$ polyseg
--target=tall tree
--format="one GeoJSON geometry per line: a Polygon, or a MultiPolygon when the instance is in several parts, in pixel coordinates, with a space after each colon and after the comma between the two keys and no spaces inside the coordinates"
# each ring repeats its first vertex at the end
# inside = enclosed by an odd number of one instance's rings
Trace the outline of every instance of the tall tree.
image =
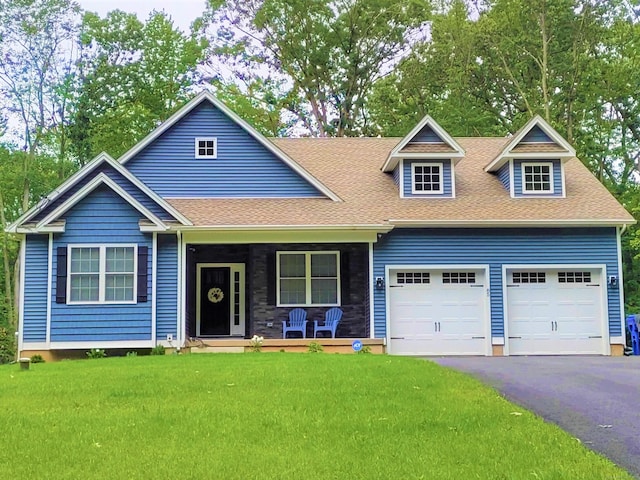
{"type": "Polygon", "coordinates": [[[229,0],[222,2],[210,0],[209,24],[214,32],[211,41],[214,72],[225,83],[254,84],[256,79],[272,86],[274,77],[284,88],[275,96],[280,109],[295,114],[298,125],[313,135],[351,135],[369,131],[365,103],[374,82],[386,73],[404,53],[429,17],[430,6],[427,0],[413,0],[409,2],[396,0],[229,0]]]}

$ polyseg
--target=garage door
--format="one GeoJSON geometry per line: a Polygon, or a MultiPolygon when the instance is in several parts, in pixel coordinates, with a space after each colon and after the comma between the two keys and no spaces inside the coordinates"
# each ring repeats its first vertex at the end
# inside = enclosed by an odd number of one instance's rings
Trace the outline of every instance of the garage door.
{"type": "Polygon", "coordinates": [[[428,270],[391,270],[389,281],[390,309],[390,331],[389,350],[391,354],[410,355],[488,355],[487,310],[487,288],[484,270],[428,270]]]}
{"type": "Polygon", "coordinates": [[[602,285],[601,271],[597,269],[565,270],[517,270],[507,271],[507,304],[509,355],[564,354],[604,354],[606,346],[603,340],[605,322],[602,301],[602,285]]]}

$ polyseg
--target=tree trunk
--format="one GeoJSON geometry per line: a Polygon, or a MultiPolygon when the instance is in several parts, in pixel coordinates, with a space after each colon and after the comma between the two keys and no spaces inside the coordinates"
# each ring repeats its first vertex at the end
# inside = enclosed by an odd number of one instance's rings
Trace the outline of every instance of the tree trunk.
{"type": "Polygon", "coordinates": [[[2,240],[3,262],[5,285],[4,284],[7,314],[7,323],[11,326],[15,326],[15,319],[13,305],[12,291],[13,287],[11,277],[12,279],[12,271],[9,256],[8,234],[3,230],[6,226],[6,221],[4,211],[4,203],[2,193],[0,191],[0,223],[2,227],[2,240]]]}

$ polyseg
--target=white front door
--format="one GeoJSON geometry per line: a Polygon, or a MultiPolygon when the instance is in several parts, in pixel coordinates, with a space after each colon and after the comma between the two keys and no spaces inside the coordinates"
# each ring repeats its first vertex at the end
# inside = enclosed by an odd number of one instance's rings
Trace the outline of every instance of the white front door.
{"type": "Polygon", "coordinates": [[[487,292],[484,269],[462,270],[458,268],[438,270],[418,269],[399,269],[390,271],[389,297],[390,301],[390,325],[389,350],[391,354],[412,355],[488,355],[487,292]]]}
{"type": "Polygon", "coordinates": [[[509,355],[592,354],[604,354],[606,346],[604,341],[606,320],[602,302],[604,285],[600,269],[533,269],[516,269],[507,271],[507,314],[509,351],[509,355]]]}

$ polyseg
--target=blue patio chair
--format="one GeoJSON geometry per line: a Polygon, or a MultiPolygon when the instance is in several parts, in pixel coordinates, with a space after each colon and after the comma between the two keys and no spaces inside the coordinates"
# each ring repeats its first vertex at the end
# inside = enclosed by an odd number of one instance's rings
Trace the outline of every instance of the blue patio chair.
{"type": "Polygon", "coordinates": [[[295,308],[289,312],[289,317],[288,321],[283,321],[283,338],[286,338],[287,332],[299,332],[302,334],[302,338],[306,338],[307,313],[304,309],[300,308],[295,308]]]}
{"type": "Polygon", "coordinates": [[[636,315],[628,315],[627,318],[627,327],[630,333],[631,339],[631,344],[633,355],[640,355],[640,336],[637,323],[636,322],[636,315]]]}
{"type": "Polygon", "coordinates": [[[323,331],[331,333],[331,338],[335,338],[336,332],[337,327],[342,317],[343,311],[339,308],[335,307],[328,310],[325,315],[324,325],[319,325],[319,321],[314,321],[314,338],[317,338],[317,333],[323,331]]]}

